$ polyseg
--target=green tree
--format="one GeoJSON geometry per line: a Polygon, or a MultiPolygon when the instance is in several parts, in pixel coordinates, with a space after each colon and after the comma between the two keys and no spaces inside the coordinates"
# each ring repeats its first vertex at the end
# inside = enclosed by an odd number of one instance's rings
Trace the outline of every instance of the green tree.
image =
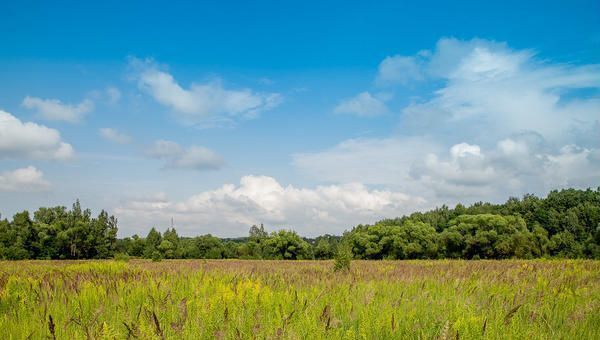
{"type": "Polygon", "coordinates": [[[294,231],[280,230],[280,231],[272,233],[269,238],[265,240],[265,244],[266,254],[272,258],[289,260],[302,259],[308,259],[312,257],[310,253],[310,245],[305,241],[294,231]]]}
{"type": "Polygon", "coordinates": [[[152,258],[156,251],[157,252],[161,253],[158,249],[158,248],[162,241],[162,237],[160,232],[159,232],[154,228],[152,228],[145,239],[145,244],[143,256],[146,258],[152,258]]]}

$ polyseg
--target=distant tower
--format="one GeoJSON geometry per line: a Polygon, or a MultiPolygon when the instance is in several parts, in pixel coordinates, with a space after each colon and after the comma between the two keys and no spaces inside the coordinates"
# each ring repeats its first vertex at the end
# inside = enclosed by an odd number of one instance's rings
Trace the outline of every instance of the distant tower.
{"type": "Polygon", "coordinates": [[[175,228],[174,227],[174,224],[173,217],[171,217],[171,229],[175,228]]]}

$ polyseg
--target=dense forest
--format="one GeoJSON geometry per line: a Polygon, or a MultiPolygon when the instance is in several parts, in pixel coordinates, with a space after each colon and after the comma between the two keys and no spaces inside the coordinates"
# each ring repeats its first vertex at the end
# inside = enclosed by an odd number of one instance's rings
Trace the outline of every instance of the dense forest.
{"type": "Polygon", "coordinates": [[[544,199],[529,194],[520,199],[511,198],[503,204],[477,203],[470,206],[458,205],[452,209],[446,206],[393,219],[386,219],[371,225],[359,225],[340,236],[325,235],[312,239],[302,238],[295,231],[287,230],[267,233],[263,226],[251,226],[248,237],[233,239],[222,239],[209,235],[182,238],[173,227],[161,233],[153,227],[145,237],[136,236],[117,239],[117,219],[104,211],[94,218],[89,209],[83,211],[78,200],[69,211],[66,207],[40,208],[32,216],[26,211],[15,214],[11,220],[0,219],[0,259],[73,259],[122,258],[134,257],[158,259],[191,258],[302,259],[328,259],[333,257],[342,243],[356,259],[433,259],[444,258],[489,259],[552,257],[600,259],[600,188],[584,190],[568,189],[550,192],[544,199]]]}

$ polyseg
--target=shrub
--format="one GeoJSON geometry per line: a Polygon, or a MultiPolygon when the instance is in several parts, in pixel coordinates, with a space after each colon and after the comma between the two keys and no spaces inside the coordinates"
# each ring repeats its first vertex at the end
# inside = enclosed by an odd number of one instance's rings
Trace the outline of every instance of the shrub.
{"type": "Polygon", "coordinates": [[[163,256],[162,255],[159,251],[155,250],[157,251],[152,252],[151,257],[151,258],[153,262],[158,262],[162,261],[163,256]]]}
{"type": "Polygon", "coordinates": [[[128,262],[130,258],[130,256],[126,253],[116,253],[113,258],[115,259],[113,260],[119,261],[128,262]]]}
{"type": "Polygon", "coordinates": [[[334,258],[334,272],[341,271],[347,271],[350,269],[352,256],[352,252],[350,248],[347,244],[343,244],[338,247],[336,254],[334,258]]]}

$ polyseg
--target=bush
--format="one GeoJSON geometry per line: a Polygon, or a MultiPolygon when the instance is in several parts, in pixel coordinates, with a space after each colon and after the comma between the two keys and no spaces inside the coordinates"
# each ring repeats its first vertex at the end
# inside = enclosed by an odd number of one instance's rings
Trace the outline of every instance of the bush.
{"type": "Polygon", "coordinates": [[[349,246],[345,244],[343,244],[338,247],[338,249],[334,258],[334,272],[341,271],[346,271],[350,270],[352,257],[352,252],[349,246]]]}
{"type": "Polygon", "coordinates": [[[116,253],[113,258],[115,259],[113,260],[119,261],[128,262],[130,258],[130,256],[126,253],[116,253]]]}
{"type": "Polygon", "coordinates": [[[153,262],[158,262],[162,261],[163,256],[162,255],[159,251],[155,250],[157,251],[152,252],[151,257],[151,258],[153,262]]]}

